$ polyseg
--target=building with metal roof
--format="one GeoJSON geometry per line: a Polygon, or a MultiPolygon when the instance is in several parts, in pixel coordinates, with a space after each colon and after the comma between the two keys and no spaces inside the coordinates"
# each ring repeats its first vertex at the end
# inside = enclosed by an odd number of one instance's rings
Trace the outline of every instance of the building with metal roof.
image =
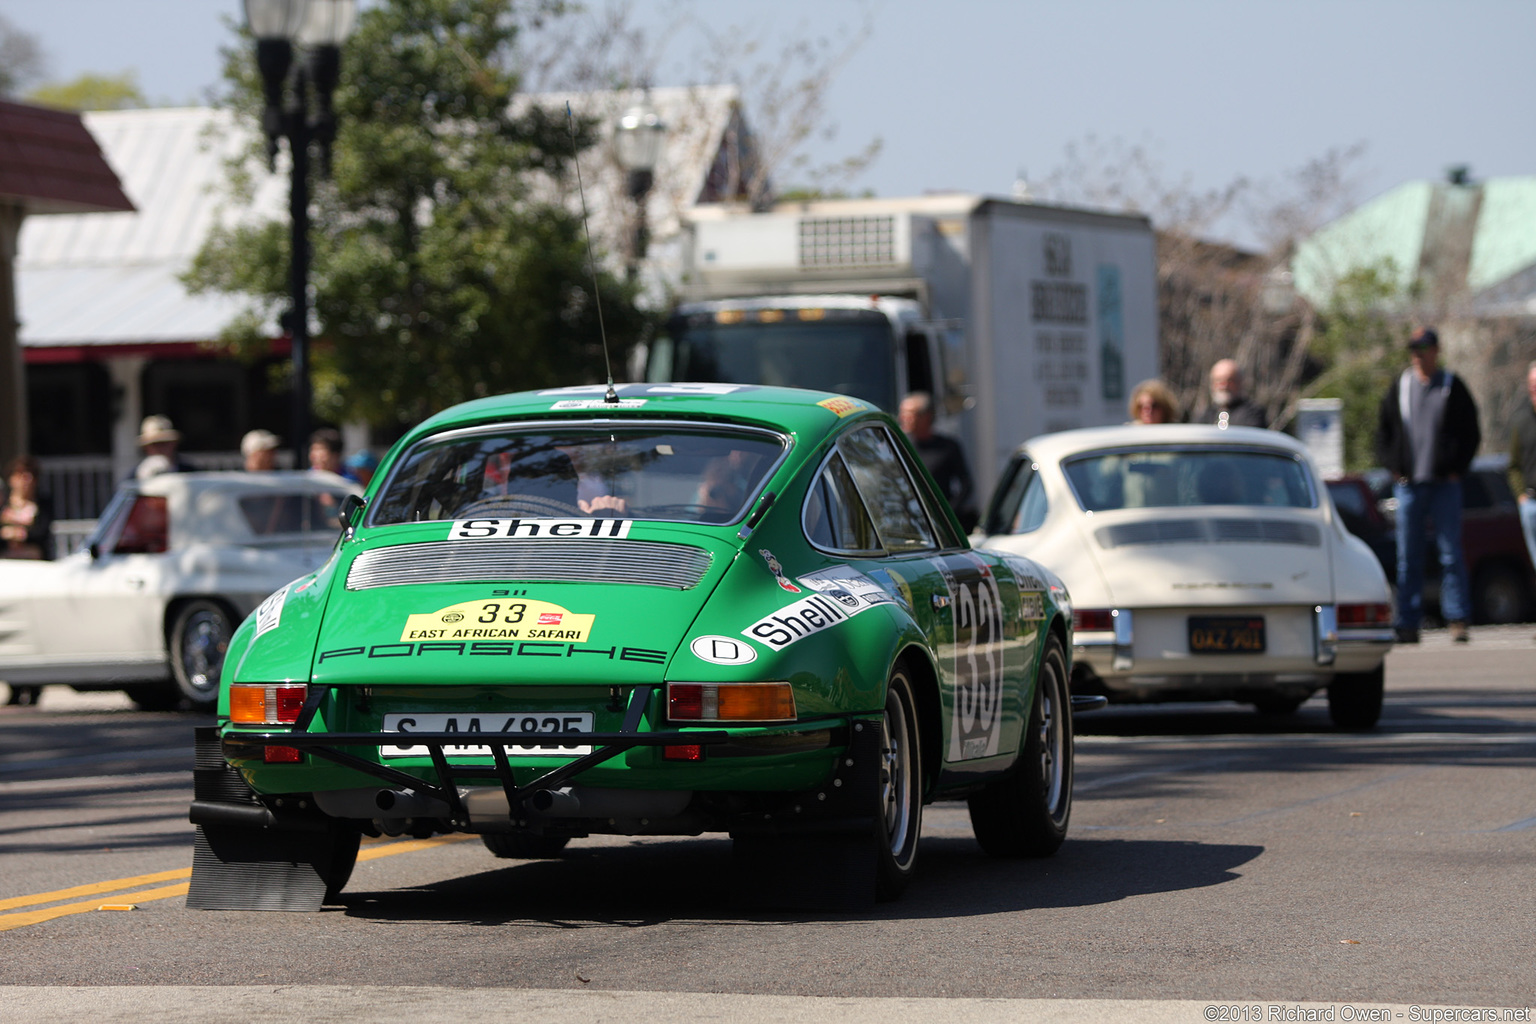
{"type": "Polygon", "coordinates": [[[26,394],[16,335],[15,259],[25,224],[39,215],[97,215],[109,211],[131,211],[133,207],[90,132],[75,113],[0,100],[0,460],[6,461],[30,446],[27,439],[26,394]]]}
{"type": "Polygon", "coordinates": [[[1472,181],[1463,168],[1455,168],[1445,181],[1414,181],[1388,191],[1330,223],[1299,244],[1291,264],[1295,289],[1317,308],[1326,308],[1337,283],[1350,271],[1372,268],[1386,275],[1403,297],[1400,313],[1439,328],[1445,363],[1467,381],[1479,403],[1486,448],[1501,450],[1507,437],[1508,416],[1524,400],[1524,366],[1536,356],[1536,175],[1472,181]]]}
{"type": "MultiPolygon", "coordinates": [[[[274,355],[255,367],[222,356],[214,342],[248,302],[241,296],[189,293],[181,279],[213,227],[246,219],[286,220],[289,184],[284,155],[273,174],[252,145],[260,129],[221,109],[185,108],[95,112],[82,115],[134,207],[121,212],[32,219],[21,230],[16,280],[19,338],[27,370],[34,452],[56,467],[121,480],[138,460],[137,427],[144,413],[170,415],[192,460],[218,466],[231,462],[241,433],[256,426],[281,432],[288,421],[286,394],[273,395],[267,385],[270,370],[287,355],[279,327],[273,323],[274,355]],[[226,186],[229,164],[243,160],[256,190],[250,205],[235,205],[226,186]]],[[[640,277],[658,297],[682,266],[683,224],[693,206],[732,198],[730,167],[739,164],[746,134],[734,85],[626,92],[519,96],[516,109],[534,104],[610,123],[644,96],[668,128],[644,211],[652,240],[640,277]]],[[[581,155],[593,241],[621,267],[636,212],[610,145],[581,155]]],[[[539,197],[580,208],[576,191],[546,179],[535,187],[539,197]]]]}

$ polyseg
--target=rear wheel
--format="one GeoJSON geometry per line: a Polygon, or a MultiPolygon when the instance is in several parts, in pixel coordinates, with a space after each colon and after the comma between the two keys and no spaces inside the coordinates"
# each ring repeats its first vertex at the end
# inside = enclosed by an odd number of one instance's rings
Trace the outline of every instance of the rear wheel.
{"type": "Polygon", "coordinates": [[[1330,717],[1337,727],[1347,729],[1368,729],[1375,726],[1381,714],[1384,696],[1384,666],[1378,666],[1374,671],[1359,673],[1342,673],[1335,675],[1328,688],[1328,701],[1330,717]]]}
{"type": "Polygon", "coordinates": [[[1073,736],[1065,657],[1060,639],[1052,633],[1043,652],[1036,693],[1020,755],[1012,772],[991,782],[968,799],[975,838],[989,856],[1014,858],[1051,856],[1065,840],[1071,809],[1073,769],[1073,736]]]}
{"type": "Polygon", "coordinates": [[[170,636],[170,656],[172,672],[177,688],[194,710],[211,709],[216,703],[221,669],[233,630],[232,618],[224,606],[211,600],[194,600],[182,606],[176,613],[170,636]]]}
{"type": "Polygon", "coordinates": [[[1501,563],[1483,566],[1477,573],[1472,586],[1473,610],[1476,622],[1486,624],[1503,624],[1524,621],[1527,616],[1528,595],[1520,574],[1510,565],[1501,563]]]}
{"type": "Polygon", "coordinates": [[[1283,716],[1293,714],[1308,698],[1304,696],[1300,697],[1276,695],[1270,695],[1254,699],[1253,704],[1258,713],[1268,716],[1283,716]]]}
{"type": "Polygon", "coordinates": [[[528,833],[486,833],[481,836],[484,845],[495,857],[509,859],[547,859],[559,856],[569,841],[569,837],[535,835],[528,833]]]}
{"type": "Polygon", "coordinates": [[[915,697],[910,679],[902,667],[893,670],[888,686],[884,713],[880,726],[880,760],[878,768],[878,801],[876,827],[876,899],[893,900],[901,894],[914,872],[921,826],[922,806],[922,765],[915,697]]]}

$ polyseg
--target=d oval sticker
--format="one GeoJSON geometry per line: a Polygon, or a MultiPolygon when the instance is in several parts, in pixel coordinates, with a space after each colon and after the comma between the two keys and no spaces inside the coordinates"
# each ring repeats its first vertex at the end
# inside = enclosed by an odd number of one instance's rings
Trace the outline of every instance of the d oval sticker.
{"type": "Polygon", "coordinates": [[[691,642],[690,649],[696,657],[707,662],[723,665],[741,665],[756,661],[757,653],[750,645],[729,637],[714,635],[706,635],[697,638],[691,642]]]}

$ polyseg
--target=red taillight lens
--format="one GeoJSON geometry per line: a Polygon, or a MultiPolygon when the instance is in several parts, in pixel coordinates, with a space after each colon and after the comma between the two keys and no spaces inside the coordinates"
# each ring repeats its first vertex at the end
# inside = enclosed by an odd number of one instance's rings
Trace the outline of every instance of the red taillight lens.
{"type": "Polygon", "coordinates": [[[267,725],[292,724],[298,720],[307,696],[307,684],[231,684],[229,688],[230,719],[232,723],[244,725],[267,725]]]}
{"type": "Polygon", "coordinates": [[[1368,603],[1364,604],[1341,604],[1337,606],[1336,615],[1337,627],[1342,628],[1386,627],[1391,625],[1392,617],[1390,605],[1383,603],[1368,603]]]}
{"type": "Polygon", "coordinates": [[[669,745],[663,747],[663,760],[698,762],[704,759],[703,747],[695,744],[689,745],[669,745]]]}
{"type": "Polygon", "coordinates": [[[1073,609],[1073,625],[1075,631],[1112,631],[1114,627],[1114,615],[1112,609],[1073,609]]]}
{"type": "Polygon", "coordinates": [[[301,685],[297,686],[280,686],[275,688],[274,704],[276,721],[285,724],[297,722],[306,698],[308,687],[301,685]]]}
{"type": "Polygon", "coordinates": [[[302,759],[302,753],[296,748],[285,746],[267,746],[263,748],[265,763],[299,763],[302,759]]]}

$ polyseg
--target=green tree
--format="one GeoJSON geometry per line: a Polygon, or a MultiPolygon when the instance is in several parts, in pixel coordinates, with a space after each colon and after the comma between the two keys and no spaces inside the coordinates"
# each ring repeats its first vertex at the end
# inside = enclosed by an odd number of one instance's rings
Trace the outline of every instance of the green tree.
{"type": "MultiPolygon", "coordinates": [[[[377,425],[410,424],[457,401],[511,390],[599,381],[604,375],[599,318],[581,220],[558,201],[577,188],[571,154],[596,141],[592,124],[568,126],[563,111],[509,112],[519,79],[514,69],[516,37],[529,26],[564,13],[560,3],[504,0],[383,0],[364,9],[343,54],[333,178],[313,183],[311,300],[319,327],[312,365],[317,412],[335,419],[362,419],[377,425]]],[[[254,356],[266,350],[264,324],[287,305],[288,227],[286,221],[226,228],[212,234],[184,279],[192,290],[246,294],[252,302],[222,338],[243,353],[254,356]]],[[[646,326],[627,284],[601,271],[597,290],[615,368],[646,326]]],[[[231,103],[258,122],[260,83],[246,46],[226,54],[231,103]]],[[[252,183],[235,172],[230,179],[237,193],[252,183]]]]}
{"type": "Polygon", "coordinates": [[[83,74],[68,82],[44,84],[34,89],[27,95],[28,101],[73,111],[135,109],[149,105],[138,84],[136,71],[128,70],[116,75],[83,74]]]}
{"type": "Polygon", "coordinates": [[[1326,368],[1313,380],[1307,390],[1312,396],[1338,398],[1343,402],[1346,471],[1355,473],[1375,465],[1374,441],[1380,400],[1404,365],[1402,348],[1405,335],[1405,296],[1398,282],[1401,276],[1391,260],[1347,272],[1335,284],[1328,306],[1322,313],[1322,328],[1312,340],[1310,354],[1326,368]]]}

